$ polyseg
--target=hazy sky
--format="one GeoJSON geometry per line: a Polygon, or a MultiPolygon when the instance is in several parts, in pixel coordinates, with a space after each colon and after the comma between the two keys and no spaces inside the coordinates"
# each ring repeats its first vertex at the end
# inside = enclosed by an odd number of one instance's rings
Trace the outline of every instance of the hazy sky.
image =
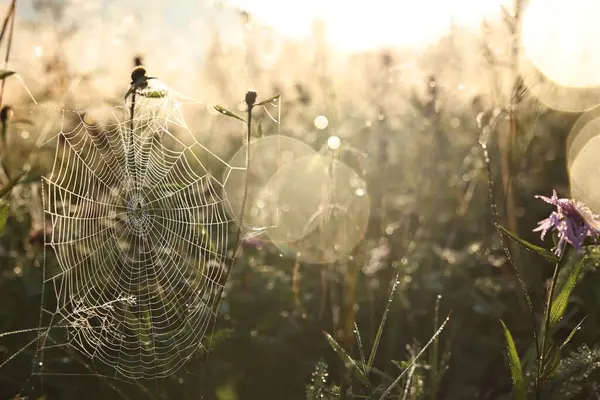
{"type": "MultiPolygon", "coordinates": [[[[241,39],[241,19],[236,9],[248,10],[255,20],[272,27],[278,36],[298,38],[309,34],[315,17],[325,21],[327,41],[339,50],[352,52],[384,46],[415,47],[423,46],[444,34],[453,19],[459,24],[478,26],[485,15],[493,19],[500,14],[500,4],[511,0],[380,0],[358,1],[326,0],[278,1],[266,0],[145,0],[63,0],[68,4],[63,25],[76,24],[76,35],[61,44],[61,51],[80,74],[104,68],[107,77],[127,76],[131,68],[132,55],[136,52],[141,52],[154,73],[169,78],[170,84],[178,88],[190,88],[189,80],[197,77],[197,66],[216,29],[227,39],[241,39]]],[[[24,28],[23,22],[36,17],[30,0],[18,1],[17,28],[12,59],[19,62],[22,71],[38,57],[51,53],[57,42],[52,23],[34,32],[24,28]]],[[[8,6],[9,2],[0,5],[0,12],[8,6]]]]}
{"type": "Polygon", "coordinates": [[[267,0],[229,0],[229,2],[249,11],[258,19],[275,27],[280,31],[293,36],[301,36],[307,32],[313,19],[317,17],[323,19],[327,24],[327,34],[331,42],[339,48],[352,51],[384,45],[419,46],[436,39],[446,31],[453,17],[457,24],[478,26],[484,16],[493,18],[501,14],[500,4],[510,5],[511,1],[505,0],[373,0],[366,1],[328,0],[279,1],[267,0]]]}
{"type": "MultiPolygon", "coordinates": [[[[316,18],[322,18],[327,24],[327,33],[331,43],[346,50],[359,50],[385,45],[418,46],[435,39],[445,32],[453,18],[459,24],[478,25],[484,16],[493,17],[500,15],[500,3],[510,6],[511,0],[375,0],[363,1],[329,0],[276,1],[270,0],[180,0],[176,2],[161,0],[150,0],[142,2],[129,0],[67,0],[73,10],[77,10],[79,21],[97,17],[117,19],[131,16],[141,23],[153,21],[155,30],[166,32],[172,28],[182,34],[198,23],[207,24],[227,25],[229,19],[234,18],[227,5],[247,10],[258,20],[273,27],[283,34],[299,38],[309,32],[312,21],[316,18]]],[[[32,16],[31,0],[19,2],[19,15],[24,18],[32,16]]]]}

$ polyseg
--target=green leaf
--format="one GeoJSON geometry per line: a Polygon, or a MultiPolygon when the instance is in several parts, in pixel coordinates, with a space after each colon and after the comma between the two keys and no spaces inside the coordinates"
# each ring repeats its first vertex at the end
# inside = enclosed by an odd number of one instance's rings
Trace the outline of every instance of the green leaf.
{"type": "Polygon", "coordinates": [[[560,347],[559,350],[562,350],[570,341],[574,336],[581,326],[587,317],[588,316],[586,316],[576,325],[564,341],[560,347]]]}
{"type": "Polygon", "coordinates": [[[0,70],[0,80],[6,79],[8,77],[16,73],[14,71],[4,70],[0,70]]]}
{"type": "Polygon", "coordinates": [[[369,387],[370,385],[369,379],[359,367],[354,359],[352,359],[333,337],[326,332],[323,332],[327,340],[331,346],[337,354],[347,367],[353,369],[359,379],[365,386],[369,387]]]}
{"type": "Polygon", "coordinates": [[[514,342],[511,333],[502,320],[500,320],[504,330],[504,333],[507,345],[507,352],[509,359],[509,364],[510,368],[517,400],[526,400],[526,390],[520,359],[514,342]]]}
{"type": "Polygon", "coordinates": [[[12,189],[25,175],[28,171],[27,170],[22,172],[12,179],[4,186],[0,189],[0,199],[5,197],[8,193],[9,194],[12,189]]]}
{"type": "Polygon", "coordinates": [[[567,279],[557,297],[553,301],[551,305],[550,320],[549,326],[552,328],[561,320],[566,310],[569,298],[572,291],[577,282],[577,279],[581,270],[584,265],[587,257],[583,256],[579,261],[576,266],[567,279]]]}
{"type": "Polygon", "coordinates": [[[9,204],[5,203],[1,203],[0,206],[0,234],[3,232],[7,219],[9,211],[9,204]]]}
{"type": "Polygon", "coordinates": [[[239,120],[243,122],[246,122],[243,118],[228,110],[218,105],[215,105],[214,108],[216,110],[220,113],[229,117],[231,117],[239,120]]]}
{"type": "Polygon", "coordinates": [[[373,364],[375,357],[382,335],[383,331],[392,302],[394,294],[398,285],[399,271],[396,275],[391,291],[388,298],[387,304],[380,322],[369,358],[367,362],[367,372],[370,370],[373,364]]]}
{"type": "Polygon", "coordinates": [[[560,349],[550,349],[547,354],[547,358],[544,364],[541,376],[542,379],[552,379],[560,362],[560,349]]]}
{"type": "Polygon", "coordinates": [[[533,244],[529,242],[522,239],[502,226],[498,224],[495,225],[506,235],[513,240],[520,244],[528,250],[536,253],[549,260],[549,261],[556,262],[559,260],[559,257],[552,252],[542,247],[533,244]]]}
{"type": "Polygon", "coordinates": [[[280,98],[280,94],[278,94],[276,95],[271,97],[256,104],[253,106],[262,106],[271,103],[280,98]]]}

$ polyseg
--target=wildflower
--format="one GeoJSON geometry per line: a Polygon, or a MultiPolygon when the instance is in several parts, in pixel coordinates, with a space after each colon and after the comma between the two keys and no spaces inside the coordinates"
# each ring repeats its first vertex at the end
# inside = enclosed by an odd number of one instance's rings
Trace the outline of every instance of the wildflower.
{"type": "Polygon", "coordinates": [[[596,227],[600,227],[600,217],[596,215],[583,203],[573,199],[559,199],[555,190],[552,197],[536,196],[535,197],[555,206],[556,210],[551,213],[549,217],[539,222],[537,228],[532,231],[541,231],[541,239],[543,240],[546,234],[550,230],[558,231],[558,242],[556,246],[553,250],[557,256],[561,256],[567,243],[574,247],[577,251],[581,251],[587,236],[596,239],[600,236],[600,230],[596,227]]]}

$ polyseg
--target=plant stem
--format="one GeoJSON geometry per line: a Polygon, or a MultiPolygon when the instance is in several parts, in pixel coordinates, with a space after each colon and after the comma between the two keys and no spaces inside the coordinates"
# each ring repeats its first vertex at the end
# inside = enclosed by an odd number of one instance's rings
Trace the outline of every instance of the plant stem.
{"type": "Polygon", "coordinates": [[[555,266],[550,286],[547,298],[545,314],[545,318],[542,335],[541,350],[538,356],[538,360],[536,382],[536,397],[541,398],[540,386],[541,382],[541,376],[544,371],[544,367],[546,348],[546,340],[549,333],[550,321],[552,309],[553,298],[558,278],[558,275],[560,260],[555,266]]]}
{"type": "MultiPolygon", "coordinates": [[[[2,41],[7,27],[10,19],[10,24],[9,33],[6,51],[5,58],[4,68],[6,69],[8,64],[9,59],[12,45],[14,29],[14,22],[16,10],[16,0],[12,0],[8,13],[3,23],[2,30],[0,33],[0,44],[2,41]]],[[[2,101],[5,84],[6,79],[2,79],[0,86],[0,108],[2,105],[2,101]]]]}
{"type": "MultiPolygon", "coordinates": [[[[0,165],[4,171],[5,174],[9,182],[11,177],[9,169],[5,162],[4,155],[4,154],[8,154],[6,143],[7,143],[6,138],[8,128],[8,124],[6,121],[1,124],[2,144],[0,156],[0,165]]],[[[0,106],[1,104],[1,100],[2,96],[0,91],[0,106]]]]}
{"type": "MultiPolygon", "coordinates": [[[[439,355],[439,340],[440,339],[436,338],[432,345],[430,352],[430,357],[429,362],[431,370],[429,376],[430,381],[429,384],[429,399],[434,400],[437,398],[438,387],[439,381],[439,367],[438,363],[439,355]]],[[[441,296],[440,294],[436,299],[435,309],[434,316],[434,326],[433,324],[434,335],[438,328],[439,309],[441,296]]]]}
{"type": "Polygon", "coordinates": [[[136,101],[136,90],[134,90],[132,94],[132,98],[130,107],[129,136],[129,143],[127,153],[127,164],[130,174],[131,179],[135,181],[135,169],[134,146],[134,116],[136,101]]]}
{"type": "Polygon", "coordinates": [[[247,107],[247,118],[246,125],[247,129],[246,160],[245,164],[246,170],[246,177],[244,185],[244,190],[242,198],[240,215],[239,220],[239,225],[236,236],[235,243],[236,248],[233,255],[231,265],[227,272],[227,276],[234,264],[238,251],[241,246],[240,241],[244,220],[247,197],[248,197],[250,162],[250,143],[252,135],[252,113],[254,105],[256,101],[256,92],[252,91],[248,91],[246,94],[245,99],[247,107]]]}
{"type": "MultiPolygon", "coordinates": [[[[531,319],[532,327],[532,334],[536,352],[537,359],[540,360],[540,347],[538,339],[537,326],[537,321],[533,304],[525,283],[513,259],[511,252],[504,239],[504,234],[501,229],[499,221],[500,219],[494,197],[494,184],[490,158],[487,146],[486,139],[485,140],[482,129],[480,144],[483,151],[484,160],[489,184],[488,195],[492,210],[493,224],[497,231],[503,248],[508,261],[512,267],[516,276],[522,292],[525,298],[531,319]]],[[[494,127],[498,118],[506,113],[504,109],[496,118],[488,123],[490,129],[494,127]]],[[[539,380],[537,376],[535,380],[536,396],[539,400],[539,380]]]]}
{"type": "MultiPolygon", "coordinates": [[[[250,146],[252,127],[252,114],[254,103],[255,102],[250,100],[248,95],[249,91],[246,96],[246,102],[248,107],[247,112],[247,129],[246,162],[246,177],[244,186],[244,190],[242,200],[242,208],[240,214],[240,225],[244,226],[243,225],[245,211],[249,185],[248,182],[249,181],[248,177],[250,165],[250,146]]],[[[240,241],[239,240],[241,235],[241,229],[238,229],[236,243],[240,241]]]]}

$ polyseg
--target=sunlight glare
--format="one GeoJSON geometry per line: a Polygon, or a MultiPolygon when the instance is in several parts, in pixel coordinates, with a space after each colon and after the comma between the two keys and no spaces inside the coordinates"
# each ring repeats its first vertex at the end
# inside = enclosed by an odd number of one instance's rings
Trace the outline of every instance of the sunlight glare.
{"type": "Polygon", "coordinates": [[[328,138],[327,143],[328,147],[332,150],[337,150],[339,149],[341,145],[341,141],[339,137],[337,136],[332,136],[328,138]]]}
{"type": "Polygon", "coordinates": [[[597,156],[600,149],[600,107],[597,107],[581,115],[572,128],[567,139],[567,164],[571,193],[571,197],[583,202],[588,205],[593,212],[597,214],[600,212],[600,187],[597,183],[597,156]]]}
{"type": "Polygon", "coordinates": [[[596,0],[532,0],[525,12],[523,19],[522,38],[525,55],[545,76],[559,85],[577,87],[600,86],[600,50],[596,42],[600,34],[600,25],[597,18],[600,13],[600,3],[596,0]]]}
{"type": "Polygon", "coordinates": [[[340,51],[357,51],[387,46],[419,47],[436,40],[447,31],[452,21],[460,25],[478,27],[483,17],[493,17],[501,14],[500,4],[510,6],[512,2],[508,0],[423,0],[418,2],[403,0],[378,0],[349,2],[340,0],[305,0],[301,2],[276,2],[265,0],[228,0],[229,4],[247,10],[256,19],[273,27],[281,33],[294,37],[301,37],[310,33],[311,27],[316,18],[326,23],[327,40],[340,51]]]}

